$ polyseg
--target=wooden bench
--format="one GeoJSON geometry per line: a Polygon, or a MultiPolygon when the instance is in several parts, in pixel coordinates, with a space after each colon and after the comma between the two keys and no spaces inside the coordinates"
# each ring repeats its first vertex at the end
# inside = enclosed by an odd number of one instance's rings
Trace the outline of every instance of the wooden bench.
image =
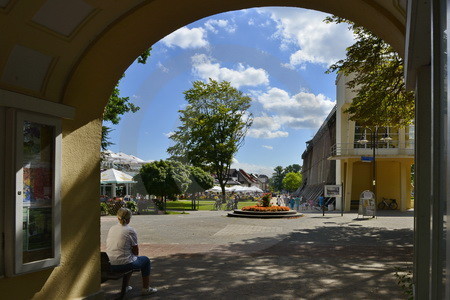
{"type": "Polygon", "coordinates": [[[101,252],[101,283],[111,279],[116,280],[122,278],[122,286],[120,295],[120,299],[122,299],[125,295],[129,280],[133,272],[133,270],[128,271],[124,272],[114,272],[111,270],[111,266],[109,258],[106,252],[101,252]]]}

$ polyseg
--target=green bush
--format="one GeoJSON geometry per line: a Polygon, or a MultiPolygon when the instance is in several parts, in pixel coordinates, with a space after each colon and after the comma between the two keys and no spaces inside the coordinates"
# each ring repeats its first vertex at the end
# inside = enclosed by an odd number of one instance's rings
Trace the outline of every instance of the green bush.
{"type": "Polygon", "coordinates": [[[101,215],[107,215],[108,213],[108,205],[105,203],[101,202],[100,205],[100,209],[101,215]]]}
{"type": "Polygon", "coordinates": [[[135,201],[131,200],[126,202],[125,207],[131,210],[132,213],[137,212],[137,203],[135,201]]]}
{"type": "Polygon", "coordinates": [[[272,197],[272,194],[270,193],[265,193],[262,197],[261,202],[261,206],[265,207],[269,207],[270,206],[270,202],[272,197]]]}

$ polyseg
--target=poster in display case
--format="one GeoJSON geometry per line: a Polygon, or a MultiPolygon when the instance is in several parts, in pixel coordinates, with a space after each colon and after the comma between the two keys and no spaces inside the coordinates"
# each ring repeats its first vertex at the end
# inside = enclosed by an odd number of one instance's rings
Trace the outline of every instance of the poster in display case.
{"type": "Polygon", "coordinates": [[[33,271],[58,265],[60,257],[60,195],[59,191],[61,134],[60,120],[52,117],[22,112],[17,112],[16,123],[16,143],[15,159],[16,177],[14,234],[14,264],[7,266],[7,274],[14,275],[33,271]]]}

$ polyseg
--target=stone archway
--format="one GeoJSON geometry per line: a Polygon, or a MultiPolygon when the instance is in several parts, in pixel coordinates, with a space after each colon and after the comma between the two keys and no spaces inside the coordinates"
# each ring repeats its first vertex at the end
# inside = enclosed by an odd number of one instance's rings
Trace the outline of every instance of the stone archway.
{"type": "MultiPolygon", "coordinates": [[[[247,0],[213,1],[195,0],[142,0],[119,1],[99,0],[72,0],[60,5],[54,0],[23,1],[3,0],[0,4],[0,24],[7,29],[0,37],[0,89],[28,98],[20,108],[33,110],[42,103],[48,101],[70,106],[75,109],[74,119],[63,121],[62,195],[61,234],[62,257],[60,266],[49,270],[11,278],[0,278],[0,298],[10,296],[11,291],[15,291],[18,298],[35,298],[49,299],[94,296],[99,296],[99,220],[98,199],[100,131],[102,111],[114,85],[124,71],[144,49],[180,27],[207,16],[227,11],[264,6],[287,6],[313,9],[338,15],[352,20],[372,30],[394,46],[399,53],[403,53],[406,28],[405,1],[357,0],[338,1],[320,0],[247,0]]],[[[2,93],[0,101],[5,99],[2,93]]]]}

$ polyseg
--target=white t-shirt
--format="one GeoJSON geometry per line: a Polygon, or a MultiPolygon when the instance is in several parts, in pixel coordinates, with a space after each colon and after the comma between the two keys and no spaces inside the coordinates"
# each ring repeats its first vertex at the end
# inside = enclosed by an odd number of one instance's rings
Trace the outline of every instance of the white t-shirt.
{"type": "Polygon", "coordinates": [[[119,223],[110,228],[107,236],[106,245],[107,250],[106,251],[109,257],[111,265],[121,265],[130,263],[135,261],[138,258],[132,252],[132,246],[138,245],[137,236],[136,231],[131,227],[127,225],[122,225],[119,223]]]}

